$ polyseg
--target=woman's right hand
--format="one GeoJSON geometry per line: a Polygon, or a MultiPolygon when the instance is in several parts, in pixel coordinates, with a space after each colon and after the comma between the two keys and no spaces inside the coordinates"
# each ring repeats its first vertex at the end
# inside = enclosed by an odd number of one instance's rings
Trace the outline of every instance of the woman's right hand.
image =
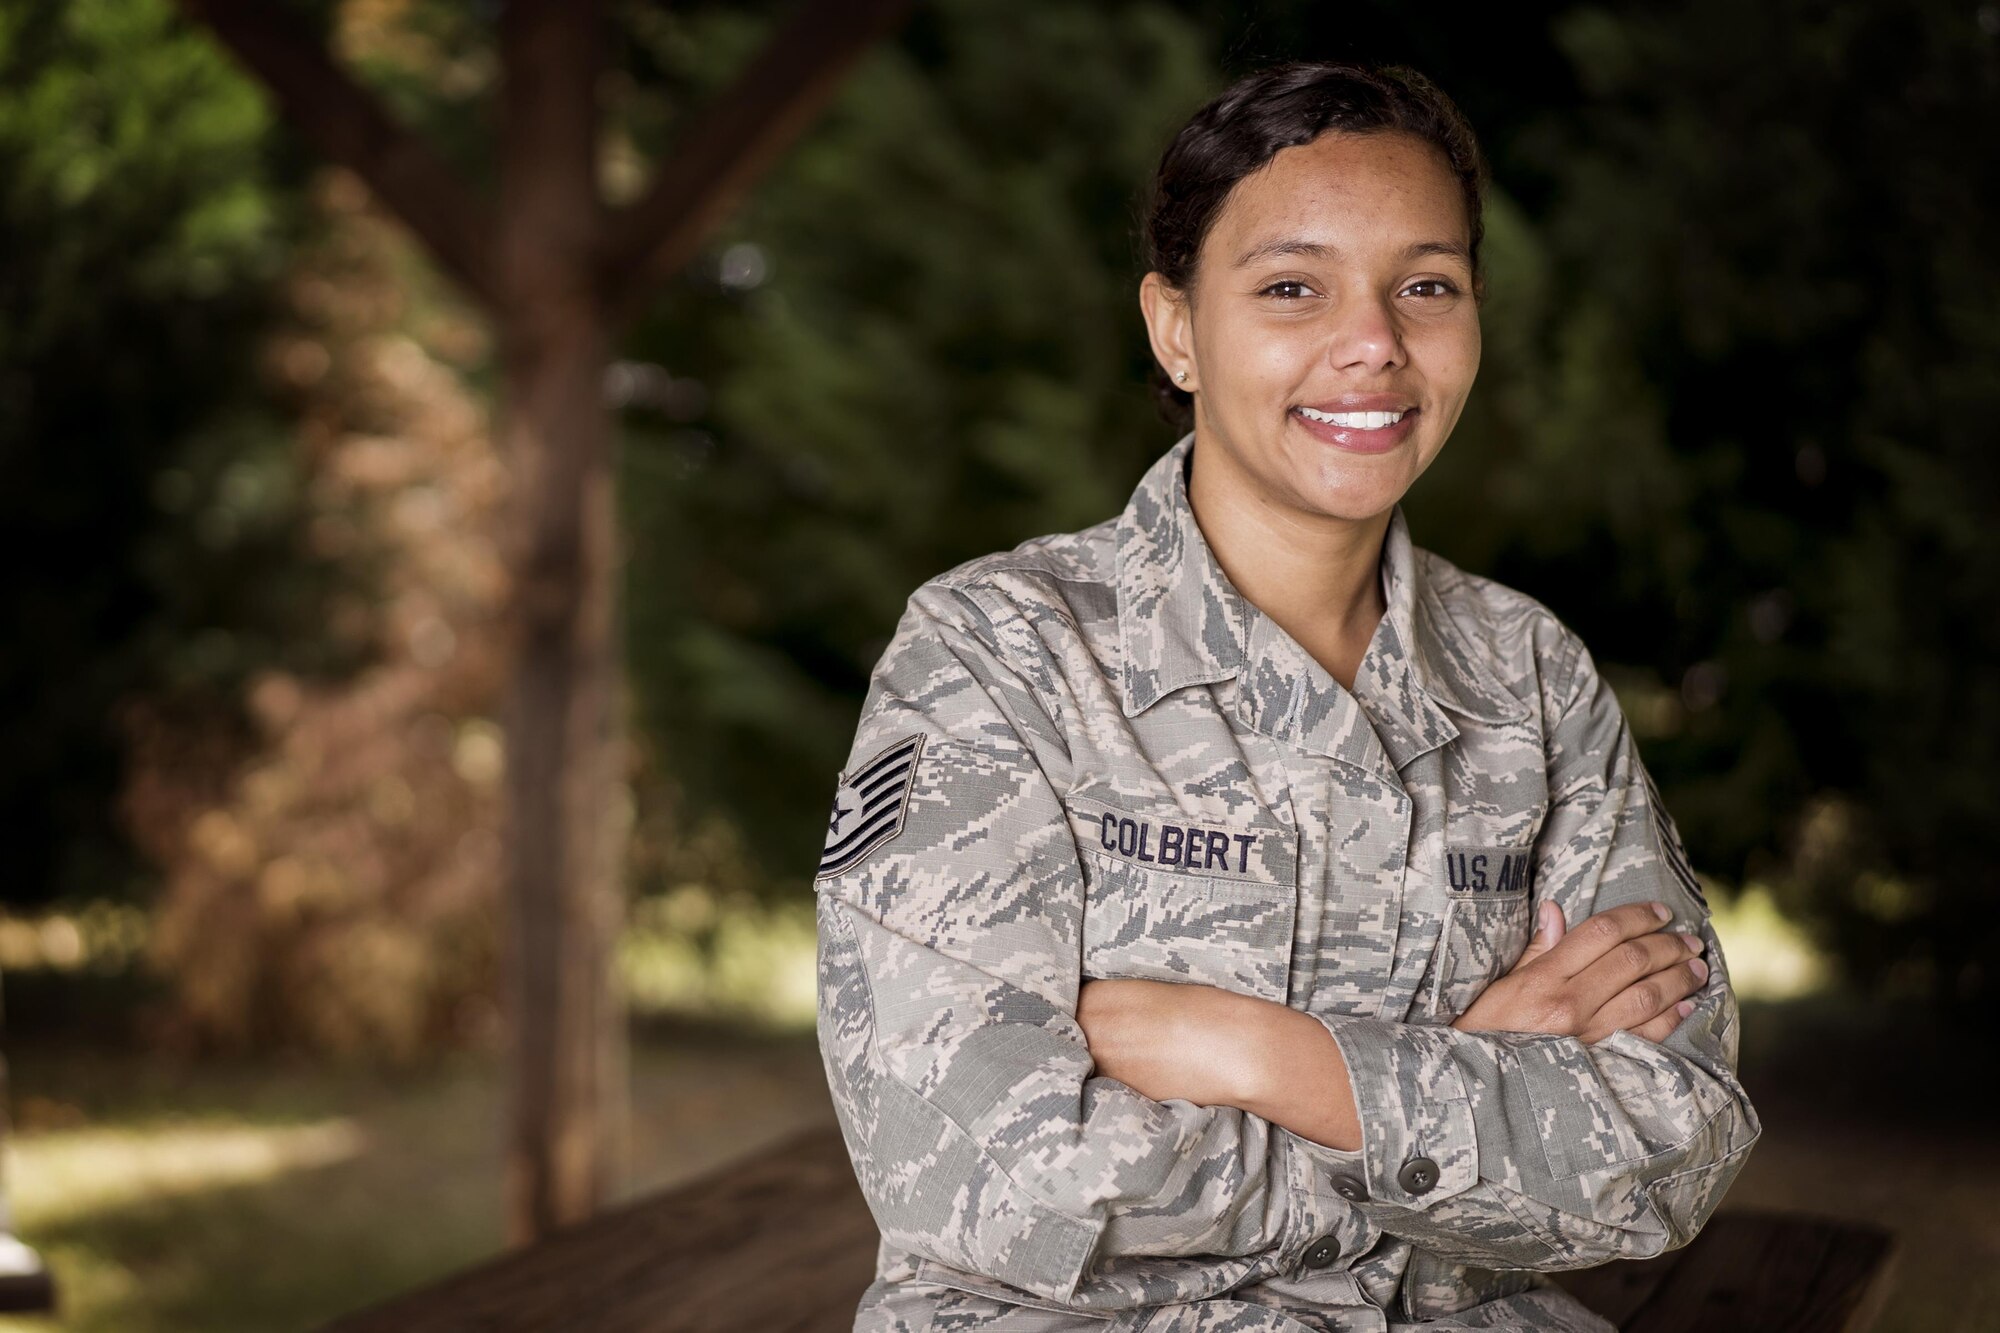
{"type": "Polygon", "coordinates": [[[1535,936],[1512,970],[1491,982],[1450,1026],[1467,1032],[1500,1030],[1574,1036],[1590,1045],[1620,1028],[1655,1042],[1664,1040],[1694,1008],[1688,997],[1706,982],[1709,966],[1698,956],[1705,946],[1699,936],[1662,931],[1661,926],[1672,915],[1663,903],[1637,902],[1593,915],[1567,931],[1560,908],[1550,901],[1541,904],[1535,936]]]}

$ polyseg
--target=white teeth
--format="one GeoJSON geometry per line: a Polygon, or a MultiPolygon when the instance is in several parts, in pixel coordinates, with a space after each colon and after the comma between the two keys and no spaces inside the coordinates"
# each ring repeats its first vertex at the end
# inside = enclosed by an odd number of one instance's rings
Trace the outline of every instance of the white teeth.
{"type": "Polygon", "coordinates": [[[1327,413],[1308,407],[1299,407],[1298,411],[1315,420],[1351,429],[1380,429],[1400,421],[1404,412],[1384,412],[1327,413]]]}

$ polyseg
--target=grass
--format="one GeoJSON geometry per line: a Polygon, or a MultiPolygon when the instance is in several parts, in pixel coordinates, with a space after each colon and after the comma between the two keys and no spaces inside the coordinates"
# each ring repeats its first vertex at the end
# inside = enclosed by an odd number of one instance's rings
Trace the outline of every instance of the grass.
{"type": "MultiPolygon", "coordinates": [[[[17,1050],[9,1061],[18,1124],[9,1167],[18,1231],[40,1251],[58,1279],[61,1318],[0,1317],[4,1333],[271,1332],[309,1328],[494,1253],[501,1244],[500,1082],[492,1061],[465,1057],[401,1080],[282,1064],[209,1064],[193,1069],[104,1052],[43,1046],[17,1050]]],[[[668,1185],[832,1114],[811,1035],[654,1026],[641,1029],[634,1048],[632,1168],[619,1197],[668,1185]]]]}

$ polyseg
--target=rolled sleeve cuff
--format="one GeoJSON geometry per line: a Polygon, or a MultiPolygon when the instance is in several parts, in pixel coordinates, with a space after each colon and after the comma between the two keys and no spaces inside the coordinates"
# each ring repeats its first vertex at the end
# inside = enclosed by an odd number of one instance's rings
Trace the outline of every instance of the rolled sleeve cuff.
{"type": "Polygon", "coordinates": [[[1350,1198],[1356,1176],[1368,1202],[1423,1210],[1472,1188],[1479,1180],[1479,1154],[1473,1112],[1460,1062],[1460,1033],[1447,1027],[1315,1015],[1341,1048],[1362,1128],[1362,1148],[1343,1151],[1308,1141],[1321,1168],[1332,1174],[1335,1191],[1350,1198]]]}
{"type": "Polygon", "coordinates": [[[1336,1181],[1345,1176],[1360,1177],[1360,1153],[1331,1148],[1278,1125],[1274,1139],[1285,1156],[1286,1177],[1290,1187],[1290,1206],[1280,1250],[1281,1261],[1288,1266],[1299,1264],[1310,1247],[1323,1240],[1335,1241],[1339,1267],[1348,1267],[1371,1250],[1383,1232],[1356,1204],[1337,1193],[1336,1181]]]}

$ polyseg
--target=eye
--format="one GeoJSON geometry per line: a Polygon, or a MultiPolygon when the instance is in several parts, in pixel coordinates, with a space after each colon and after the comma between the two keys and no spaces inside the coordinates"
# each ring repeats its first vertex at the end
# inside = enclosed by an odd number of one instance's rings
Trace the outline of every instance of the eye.
{"type": "MultiPolygon", "coordinates": [[[[1282,288],[1297,289],[1302,292],[1312,292],[1310,288],[1303,282],[1298,280],[1281,280],[1268,286],[1260,291],[1259,295],[1272,295],[1276,293],[1282,288]]],[[[1279,295],[1274,298],[1282,303],[1291,303],[1303,298],[1296,296],[1279,295]]]]}
{"type": "Polygon", "coordinates": [[[1406,293],[1415,292],[1420,288],[1434,288],[1435,292],[1419,293],[1433,299],[1457,295],[1460,291],[1453,283],[1443,279],[1424,279],[1414,283],[1404,289],[1406,293]]]}

